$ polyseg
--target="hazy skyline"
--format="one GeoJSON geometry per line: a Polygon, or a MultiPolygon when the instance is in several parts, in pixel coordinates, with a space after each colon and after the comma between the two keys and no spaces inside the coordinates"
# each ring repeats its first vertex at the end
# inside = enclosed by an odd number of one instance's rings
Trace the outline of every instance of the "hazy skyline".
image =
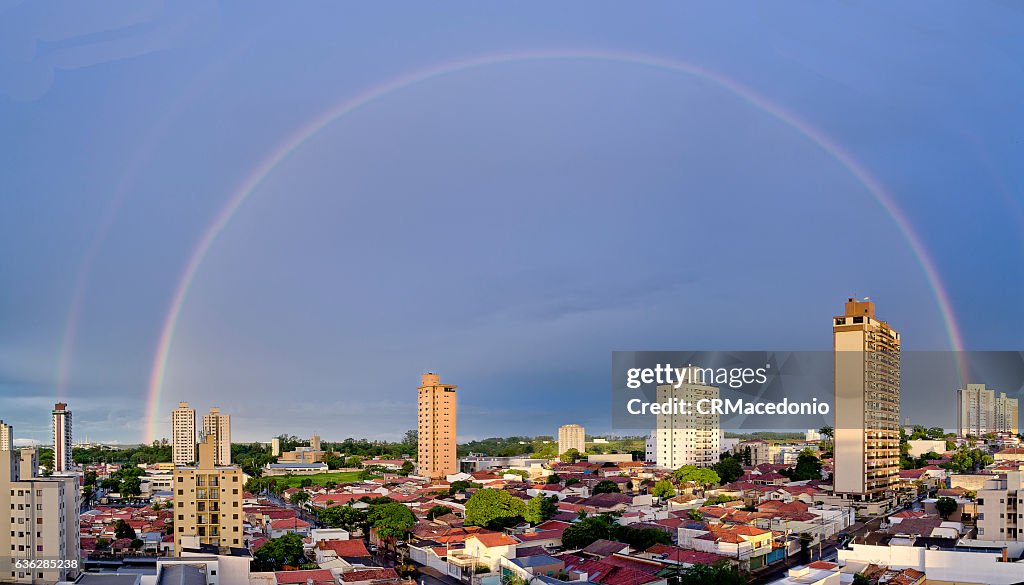
{"type": "Polygon", "coordinates": [[[397,14],[382,7],[316,4],[303,11],[267,3],[232,5],[127,2],[53,10],[31,2],[0,8],[0,139],[7,163],[0,167],[0,418],[14,425],[16,437],[47,441],[52,403],[65,399],[74,412],[75,440],[136,442],[144,437],[148,395],[157,386],[158,436],[169,436],[170,409],[180,400],[230,413],[236,442],[284,434],[395,439],[415,425],[415,387],[426,370],[459,387],[459,438],[551,433],[570,422],[600,433],[610,428],[609,380],[612,350],[829,350],[831,319],[848,296],[872,296],[880,315],[902,332],[905,349],[949,349],[952,344],[939,299],[944,292],[967,349],[1020,349],[1024,312],[1024,179],[1021,172],[1024,91],[1022,9],[1009,4],[977,3],[965,7],[833,5],[630,6],[601,3],[465,5],[442,14],[410,2],[397,14]],[[355,99],[359,107],[329,122],[269,165],[294,136],[355,99]],[[160,339],[174,322],[161,378],[160,339]],[[924,266],[931,262],[940,285],[938,294],[924,266]]]}

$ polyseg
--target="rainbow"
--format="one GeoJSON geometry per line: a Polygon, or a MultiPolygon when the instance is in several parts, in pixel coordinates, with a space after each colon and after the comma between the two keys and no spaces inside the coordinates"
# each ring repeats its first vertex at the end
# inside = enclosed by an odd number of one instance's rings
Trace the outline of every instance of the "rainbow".
{"type": "Polygon", "coordinates": [[[201,236],[186,264],[176,287],[160,333],[151,368],[145,417],[145,442],[149,443],[157,437],[158,414],[169,355],[178,321],[189,291],[206,255],[221,233],[257,187],[284,160],[320,131],[335,121],[384,96],[436,78],[472,69],[507,63],[537,60],[595,60],[649,67],[697,77],[717,85],[797,131],[838,162],[873,196],[898,227],[920,264],[937,302],[953,350],[962,351],[963,344],[950,301],[934,263],[927,253],[921,239],[882,185],[865,170],[852,156],[819,130],[744,86],[722,75],[682,61],[639,53],[595,50],[557,49],[551,50],[504,53],[447,62],[406,74],[371,88],[336,105],[301,127],[267,154],[237,188],[201,236]]]}

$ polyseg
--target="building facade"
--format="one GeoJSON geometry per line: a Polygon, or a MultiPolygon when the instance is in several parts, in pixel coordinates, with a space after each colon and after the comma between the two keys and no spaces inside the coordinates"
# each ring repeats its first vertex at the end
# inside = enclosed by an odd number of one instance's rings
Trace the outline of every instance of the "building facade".
{"type": "Polygon", "coordinates": [[[1018,416],[1018,399],[1007,397],[1005,393],[996,394],[995,390],[987,388],[985,384],[967,384],[964,388],[958,389],[958,432],[961,437],[971,436],[980,437],[988,433],[1010,433],[1015,434],[1019,433],[1018,416]]]}
{"type": "Polygon", "coordinates": [[[14,559],[48,559],[81,562],[79,539],[79,489],[77,477],[39,477],[37,453],[35,449],[0,450],[0,508],[10,511],[10,529],[0,530],[0,550],[5,551],[0,559],[0,583],[52,583],[74,579],[80,571],[68,565],[28,569],[16,567],[14,559]]]}
{"type": "Polygon", "coordinates": [[[14,449],[13,427],[2,420],[0,420],[0,451],[8,451],[14,449]]]}
{"type": "Polygon", "coordinates": [[[575,449],[580,453],[585,453],[585,430],[583,426],[576,424],[570,424],[559,427],[558,432],[558,454],[560,455],[566,452],[570,449],[575,449]]]}
{"type": "Polygon", "coordinates": [[[217,465],[226,466],[231,464],[231,428],[230,415],[222,414],[219,408],[213,407],[203,418],[203,435],[205,441],[205,437],[212,437],[215,445],[215,461],[217,465]]]}
{"type": "Polygon", "coordinates": [[[207,435],[198,448],[198,463],[193,466],[182,466],[174,468],[173,477],[174,501],[174,533],[175,553],[180,555],[183,547],[195,547],[201,544],[209,544],[225,547],[240,547],[244,545],[242,504],[243,494],[243,476],[241,468],[216,464],[217,444],[213,435],[207,435]]]}
{"type": "Polygon", "coordinates": [[[180,402],[177,408],[172,411],[172,464],[177,465],[193,465],[196,461],[196,411],[186,402],[180,402]]]}
{"type": "Polygon", "coordinates": [[[1009,398],[1005,393],[1001,392],[995,400],[995,412],[994,416],[996,429],[996,433],[1007,433],[1015,435],[1020,433],[1018,413],[1018,398],[1009,398]]]}
{"type": "Polygon", "coordinates": [[[439,383],[439,375],[432,373],[422,374],[421,385],[418,389],[418,474],[430,478],[441,478],[458,472],[458,462],[456,454],[457,386],[439,383]]]}
{"type": "Polygon", "coordinates": [[[898,483],[899,471],[900,389],[900,334],[887,323],[876,318],[874,303],[851,298],[846,302],[844,314],[833,317],[834,361],[834,492],[854,500],[877,500],[891,495],[898,483]]]}
{"type": "Polygon", "coordinates": [[[1006,475],[987,480],[983,489],[977,491],[977,540],[1002,541],[1024,541],[1024,471],[1010,471],[1006,475]]]}
{"type": "Polygon", "coordinates": [[[67,407],[67,403],[56,403],[52,412],[52,433],[54,449],[54,473],[65,473],[71,470],[73,466],[72,453],[72,413],[67,407]]]}
{"type": "MultiPolygon", "coordinates": [[[[677,468],[683,465],[693,465],[701,467],[708,467],[718,462],[720,457],[720,416],[716,414],[701,414],[695,407],[682,412],[659,413],[656,417],[656,462],[659,467],[677,468]]],[[[680,400],[693,406],[702,400],[712,400],[720,398],[718,387],[697,383],[683,383],[678,388],[673,384],[659,385],[656,391],[658,403],[672,402],[678,404],[680,400]]],[[[693,375],[687,377],[691,381],[702,381],[700,368],[693,367],[693,375]]]]}

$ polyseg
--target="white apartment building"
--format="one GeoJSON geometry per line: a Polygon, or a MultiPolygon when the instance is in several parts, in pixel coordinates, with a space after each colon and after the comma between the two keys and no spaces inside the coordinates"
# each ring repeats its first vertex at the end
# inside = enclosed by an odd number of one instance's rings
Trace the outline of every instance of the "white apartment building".
{"type": "Polygon", "coordinates": [[[987,388],[985,384],[967,384],[964,388],[958,389],[958,434],[962,437],[968,436],[981,437],[988,433],[1011,433],[1015,434],[1019,432],[1018,417],[1018,399],[1008,398],[1004,392],[997,396],[995,391],[987,388]]]}
{"type": "Polygon", "coordinates": [[[26,449],[19,451],[0,451],[0,509],[9,511],[5,518],[10,518],[9,528],[0,531],[0,582],[19,583],[53,583],[66,580],[73,580],[78,573],[78,569],[65,566],[57,568],[29,569],[15,567],[14,559],[44,559],[80,561],[79,534],[79,489],[77,477],[38,477],[37,456],[35,449],[26,449]]]}
{"type": "Polygon", "coordinates": [[[177,408],[172,411],[172,461],[175,466],[188,466],[196,462],[196,411],[186,402],[180,402],[177,408]]]}
{"type": "Polygon", "coordinates": [[[977,540],[996,541],[1015,541],[1024,542],[1024,471],[1013,471],[987,481],[984,488],[977,491],[977,540]]]}
{"type": "Polygon", "coordinates": [[[203,433],[204,437],[213,437],[215,448],[215,464],[219,466],[226,466],[231,465],[231,440],[230,415],[222,414],[219,408],[213,407],[203,418],[203,433]]]}
{"type": "Polygon", "coordinates": [[[645,445],[645,461],[653,463],[657,461],[657,430],[654,430],[646,440],[645,445]]]}
{"type": "Polygon", "coordinates": [[[52,412],[52,433],[54,449],[54,466],[53,473],[57,474],[69,472],[73,468],[72,449],[72,414],[65,403],[56,403],[52,412]]]}
{"type": "MultiPolygon", "coordinates": [[[[658,414],[656,418],[656,462],[659,467],[676,468],[685,465],[708,467],[718,462],[720,457],[720,416],[716,414],[701,414],[695,406],[683,412],[676,411],[658,414]]],[[[657,386],[657,402],[661,404],[671,402],[678,405],[682,401],[693,406],[702,400],[719,399],[719,391],[717,387],[696,383],[683,383],[678,388],[671,384],[657,386]]],[[[700,375],[696,374],[688,378],[692,381],[700,381],[700,375]]],[[[699,371],[699,367],[692,370],[699,371]]]]}
{"type": "Polygon", "coordinates": [[[558,454],[560,455],[571,449],[575,449],[580,453],[585,453],[585,431],[583,426],[576,424],[569,424],[559,427],[558,432],[558,454]]]}

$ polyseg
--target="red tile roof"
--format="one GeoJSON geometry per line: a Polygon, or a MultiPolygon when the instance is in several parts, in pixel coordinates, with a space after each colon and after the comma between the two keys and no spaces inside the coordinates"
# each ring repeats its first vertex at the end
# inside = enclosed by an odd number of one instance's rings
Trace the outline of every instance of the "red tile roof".
{"type": "Polygon", "coordinates": [[[398,579],[399,577],[396,571],[392,568],[375,568],[371,569],[351,571],[341,575],[342,582],[355,582],[372,580],[391,579],[398,579]]]}
{"type": "Polygon", "coordinates": [[[338,557],[368,557],[369,553],[362,540],[330,540],[328,541],[321,541],[317,542],[317,548],[325,551],[329,550],[334,552],[338,557]]]}
{"type": "Polygon", "coordinates": [[[519,541],[503,533],[495,532],[482,532],[469,537],[477,539],[483,546],[489,548],[503,546],[512,546],[519,543],[519,541]]]}
{"type": "Polygon", "coordinates": [[[318,569],[315,570],[281,571],[275,572],[275,579],[278,584],[289,584],[306,585],[310,579],[317,585],[324,584],[336,584],[332,571],[324,569],[318,569]]]}

